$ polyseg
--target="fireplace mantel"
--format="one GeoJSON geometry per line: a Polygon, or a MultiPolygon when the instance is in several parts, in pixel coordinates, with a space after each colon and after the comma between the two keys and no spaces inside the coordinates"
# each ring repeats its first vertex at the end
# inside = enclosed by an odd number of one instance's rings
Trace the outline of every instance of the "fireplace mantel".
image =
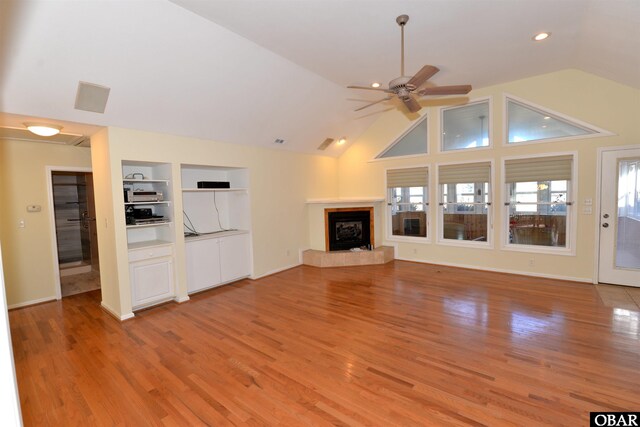
{"type": "Polygon", "coordinates": [[[360,198],[337,198],[315,199],[307,199],[305,204],[325,204],[329,205],[334,204],[359,203],[375,203],[384,202],[384,197],[364,197],[360,198]]]}

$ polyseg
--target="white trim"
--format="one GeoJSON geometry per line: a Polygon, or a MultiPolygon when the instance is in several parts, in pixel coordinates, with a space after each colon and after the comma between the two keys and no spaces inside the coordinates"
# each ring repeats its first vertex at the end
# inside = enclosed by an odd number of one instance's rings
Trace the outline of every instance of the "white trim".
{"type": "MultiPolygon", "coordinates": [[[[276,274],[280,272],[284,271],[303,265],[300,261],[299,263],[291,264],[287,266],[280,268],[275,269],[262,274],[257,276],[254,275],[248,276],[249,279],[254,280],[262,279],[262,278],[276,274]]],[[[234,279],[235,282],[238,279],[234,279]]]]}
{"type": "Polygon", "coordinates": [[[600,242],[600,220],[602,213],[601,193],[602,179],[602,162],[603,152],[612,151],[635,150],[640,149],[640,144],[635,145],[631,145],[607,147],[601,147],[597,148],[596,184],[596,195],[594,200],[593,211],[597,216],[594,222],[595,231],[594,248],[594,268],[593,283],[595,284],[599,283],[600,242]]]}
{"type": "Polygon", "coordinates": [[[576,256],[577,248],[577,231],[578,213],[580,206],[578,195],[578,181],[579,159],[577,151],[562,151],[558,152],[550,152],[538,154],[533,154],[513,156],[501,156],[501,167],[503,202],[501,202],[503,210],[503,222],[501,232],[502,236],[500,250],[510,251],[538,253],[572,256],[576,256]],[[508,196],[507,185],[505,181],[505,165],[507,160],[519,159],[553,157],[570,154],[573,158],[572,167],[572,177],[570,185],[571,197],[569,209],[572,215],[566,215],[566,231],[569,237],[564,248],[533,245],[522,245],[512,244],[508,242],[508,237],[509,217],[508,212],[509,206],[504,204],[510,202],[507,198],[508,196]]]}
{"type": "Polygon", "coordinates": [[[429,121],[428,109],[416,122],[412,124],[390,143],[381,151],[375,155],[373,159],[369,160],[369,162],[384,160],[398,159],[405,158],[424,156],[429,155],[429,129],[431,125],[429,121]],[[382,158],[378,157],[386,153],[388,151],[397,143],[415,128],[421,124],[421,123],[427,119],[427,137],[425,142],[426,148],[426,152],[424,153],[414,154],[402,156],[397,156],[382,158]]]}
{"type": "Polygon", "coordinates": [[[384,197],[363,197],[361,198],[343,198],[311,199],[307,199],[305,203],[308,204],[334,204],[357,203],[377,203],[386,201],[384,197]]]}
{"type": "Polygon", "coordinates": [[[101,307],[109,314],[117,319],[117,320],[122,321],[130,319],[135,317],[135,313],[131,312],[121,315],[117,314],[117,312],[110,307],[103,301],[101,303],[101,307]]]}
{"type": "Polygon", "coordinates": [[[174,298],[174,302],[179,303],[179,304],[182,303],[189,301],[190,299],[189,295],[185,295],[187,296],[177,296],[174,298]]]}
{"type": "Polygon", "coordinates": [[[598,137],[615,136],[616,134],[612,132],[575,118],[573,117],[542,106],[521,98],[507,93],[503,93],[503,97],[502,108],[503,106],[502,119],[503,135],[502,146],[508,146],[508,147],[565,141],[598,137]],[[556,116],[576,126],[588,129],[594,132],[590,134],[542,139],[519,142],[509,143],[508,128],[508,114],[507,103],[509,99],[515,102],[539,111],[550,114],[548,116],[556,116]]]}
{"type": "Polygon", "coordinates": [[[428,156],[428,154],[414,154],[412,155],[398,156],[383,158],[376,158],[368,160],[367,163],[372,163],[384,161],[395,160],[403,159],[420,158],[424,158],[428,156]]]}
{"type": "Polygon", "coordinates": [[[483,271],[492,272],[511,274],[523,276],[537,277],[541,278],[561,280],[591,284],[591,280],[588,278],[583,278],[542,273],[529,272],[517,270],[501,269],[497,268],[483,267],[473,265],[435,261],[420,260],[416,259],[402,258],[396,256],[396,260],[406,261],[429,264],[438,265],[461,268],[483,271]]]}
{"type": "Polygon", "coordinates": [[[434,205],[437,211],[436,218],[436,243],[446,246],[455,246],[468,248],[491,249],[495,247],[494,240],[494,216],[495,180],[495,167],[493,158],[479,158],[479,159],[451,162],[444,162],[436,163],[434,167],[436,176],[436,199],[434,205]],[[440,224],[444,225],[443,212],[440,208],[441,192],[441,185],[439,181],[439,166],[478,163],[486,163],[490,163],[491,172],[490,173],[491,182],[489,182],[490,197],[487,212],[487,242],[482,242],[467,240],[444,239],[444,227],[440,230],[440,224]]]}
{"type": "Polygon", "coordinates": [[[61,287],[59,263],[57,241],[57,237],[55,219],[55,210],[53,196],[53,191],[52,172],[87,172],[92,173],[92,167],[60,166],[45,166],[49,215],[50,234],[52,245],[51,251],[53,260],[53,268],[55,291],[55,299],[59,300],[62,298],[61,287]]]}
{"type": "Polygon", "coordinates": [[[48,296],[50,297],[46,297],[14,304],[8,306],[8,310],[24,307],[30,306],[47,302],[55,301],[59,299],[55,296],[48,296]]]}
{"type": "Polygon", "coordinates": [[[432,171],[429,163],[421,163],[416,165],[396,167],[389,167],[384,169],[384,180],[385,198],[380,202],[383,202],[383,211],[384,233],[385,240],[390,241],[400,241],[410,243],[422,243],[426,244],[431,243],[430,223],[431,209],[431,195],[432,171]],[[387,170],[394,170],[418,168],[421,167],[427,167],[427,196],[425,208],[426,220],[426,237],[412,236],[396,236],[392,234],[392,216],[390,215],[389,188],[387,188],[387,170]]]}
{"type": "Polygon", "coordinates": [[[475,98],[464,104],[438,108],[438,116],[439,118],[437,128],[438,142],[436,149],[436,154],[445,154],[487,150],[493,148],[493,96],[487,96],[483,97],[475,98]],[[444,150],[442,134],[444,126],[443,123],[443,115],[444,111],[459,108],[463,108],[475,104],[483,103],[484,102],[488,102],[489,108],[489,116],[487,122],[488,139],[489,143],[487,146],[483,146],[470,148],[464,148],[452,150],[444,150]]]}

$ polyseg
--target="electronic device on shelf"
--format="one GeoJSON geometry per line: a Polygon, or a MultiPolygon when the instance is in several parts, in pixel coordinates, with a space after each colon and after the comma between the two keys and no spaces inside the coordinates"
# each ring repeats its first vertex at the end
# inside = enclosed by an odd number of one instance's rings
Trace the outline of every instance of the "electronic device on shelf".
{"type": "Polygon", "coordinates": [[[125,203],[148,202],[160,202],[164,200],[163,193],[158,191],[144,191],[140,190],[126,189],[124,194],[125,194],[125,203]]]}
{"type": "Polygon", "coordinates": [[[169,222],[169,218],[161,216],[153,216],[149,218],[134,218],[134,222],[133,225],[140,225],[153,224],[169,222]]]}
{"type": "Polygon", "coordinates": [[[226,181],[198,181],[197,184],[197,188],[204,189],[229,189],[230,187],[230,182],[226,181]]]}

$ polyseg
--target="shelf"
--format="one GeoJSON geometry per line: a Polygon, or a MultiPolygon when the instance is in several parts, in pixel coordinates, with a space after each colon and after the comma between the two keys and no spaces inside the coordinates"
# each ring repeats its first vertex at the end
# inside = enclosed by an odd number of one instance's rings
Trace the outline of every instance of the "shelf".
{"type": "Polygon", "coordinates": [[[124,205],[134,205],[132,206],[141,205],[159,205],[166,204],[168,205],[172,202],[170,201],[159,201],[157,202],[125,202],[124,205]]]}
{"type": "Polygon", "coordinates": [[[245,234],[249,234],[249,230],[230,230],[226,231],[220,231],[209,233],[205,233],[197,235],[185,235],[185,242],[196,241],[210,239],[225,237],[234,235],[245,234]]]}
{"type": "Polygon", "coordinates": [[[151,240],[147,241],[143,241],[139,242],[131,243],[128,244],[128,250],[132,250],[139,249],[148,248],[167,245],[172,245],[173,243],[169,241],[163,240],[151,240]]]}
{"type": "Polygon", "coordinates": [[[169,222],[161,222],[149,224],[131,225],[127,225],[126,228],[129,229],[136,229],[154,227],[172,225],[172,222],[168,221],[169,222]]]}
{"type": "Polygon", "coordinates": [[[183,188],[182,191],[185,192],[246,192],[249,190],[245,188],[183,188]]]}
{"type": "Polygon", "coordinates": [[[162,183],[168,185],[169,181],[169,180],[146,179],[135,179],[123,178],[123,183],[162,183]]]}

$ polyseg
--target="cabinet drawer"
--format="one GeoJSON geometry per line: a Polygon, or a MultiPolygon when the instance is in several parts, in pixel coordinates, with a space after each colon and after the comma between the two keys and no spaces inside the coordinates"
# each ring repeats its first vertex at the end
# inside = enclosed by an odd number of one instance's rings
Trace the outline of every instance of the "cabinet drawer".
{"type": "Polygon", "coordinates": [[[129,251],[129,261],[132,262],[161,257],[168,256],[172,256],[172,245],[167,245],[165,246],[158,246],[154,247],[137,249],[129,251]]]}

